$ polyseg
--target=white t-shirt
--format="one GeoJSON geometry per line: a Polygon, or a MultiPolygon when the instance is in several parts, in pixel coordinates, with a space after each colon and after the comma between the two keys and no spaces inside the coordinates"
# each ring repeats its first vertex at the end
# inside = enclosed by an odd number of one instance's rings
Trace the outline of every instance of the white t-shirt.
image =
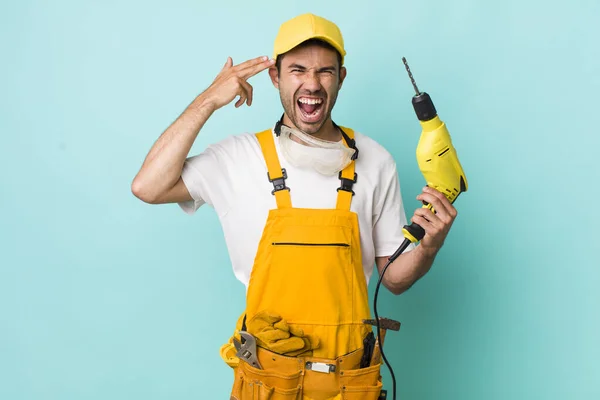
{"type": "MultiPolygon", "coordinates": [[[[235,277],[247,287],[254,260],[269,210],[276,207],[275,196],[271,194],[274,185],[268,181],[266,163],[256,136],[250,132],[230,137],[209,146],[199,154],[188,158],[183,166],[182,179],[194,200],[178,204],[186,213],[192,214],[204,204],[212,205],[221,222],[235,277]]],[[[357,181],[353,186],[354,193],[350,209],[358,214],[363,267],[367,283],[373,272],[376,257],[388,256],[395,252],[404,239],[402,228],[407,221],[402,201],[395,161],[384,148],[372,139],[356,131],[355,139],[359,154],[355,167],[357,181]]],[[[280,163],[287,173],[286,186],[290,188],[292,207],[309,208],[335,208],[340,181],[338,176],[324,176],[310,169],[299,169],[289,164],[281,154],[277,137],[273,134],[280,163]]],[[[404,252],[412,250],[415,244],[411,244],[404,252]]],[[[323,149],[310,148],[318,151],[323,149]]]]}

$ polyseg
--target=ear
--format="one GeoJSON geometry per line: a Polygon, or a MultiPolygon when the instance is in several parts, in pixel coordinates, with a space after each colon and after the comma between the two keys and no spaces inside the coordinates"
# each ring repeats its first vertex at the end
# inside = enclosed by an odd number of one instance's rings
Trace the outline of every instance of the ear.
{"type": "Polygon", "coordinates": [[[279,89],[279,79],[277,67],[273,66],[269,68],[268,72],[272,82],[275,88],[279,89]]]}
{"type": "Polygon", "coordinates": [[[346,67],[341,67],[340,71],[339,80],[339,86],[338,90],[341,89],[341,88],[346,77],[347,73],[346,67]]]}

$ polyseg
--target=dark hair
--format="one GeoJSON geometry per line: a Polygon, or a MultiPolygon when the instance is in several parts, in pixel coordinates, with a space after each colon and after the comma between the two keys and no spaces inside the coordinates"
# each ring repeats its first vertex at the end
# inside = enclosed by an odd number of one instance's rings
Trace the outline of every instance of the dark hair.
{"type": "MultiPolygon", "coordinates": [[[[341,68],[342,57],[338,50],[336,49],[329,43],[317,38],[312,38],[301,43],[293,48],[295,49],[309,46],[314,45],[318,46],[335,51],[338,61],[338,68],[341,68]]],[[[287,53],[287,52],[277,56],[276,61],[276,67],[278,71],[280,71],[282,59],[287,53]]]]}

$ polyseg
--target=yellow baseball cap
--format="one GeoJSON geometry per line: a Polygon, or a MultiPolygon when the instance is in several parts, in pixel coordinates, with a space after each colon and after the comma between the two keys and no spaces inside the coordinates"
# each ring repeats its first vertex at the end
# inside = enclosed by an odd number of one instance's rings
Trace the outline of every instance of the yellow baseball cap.
{"type": "Polygon", "coordinates": [[[340,30],[336,24],[322,17],[310,13],[306,13],[295,17],[283,23],[280,27],[274,43],[274,51],[273,58],[290,50],[305,41],[313,38],[320,39],[332,45],[341,55],[342,66],[346,53],[343,38],[340,30]]]}

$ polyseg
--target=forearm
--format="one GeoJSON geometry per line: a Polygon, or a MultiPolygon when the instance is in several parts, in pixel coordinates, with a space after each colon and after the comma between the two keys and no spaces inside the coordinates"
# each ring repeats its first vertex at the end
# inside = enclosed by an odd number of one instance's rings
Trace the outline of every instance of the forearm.
{"type": "MultiPolygon", "coordinates": [[[[412,285],[429,271],[434,261],[437,251],[419,245],[411,251],[401,254],[386,270],[382,283],[387,288],[394,294],[398,295],[409,289],[412,285]]],[[[377,263],[380,275],[388,258],[380,258],[377,263]]]]}
{"type": "Polygon", "coordinates": [[[151,148],[132,184],[133,190],[138,197],[151,201],[174,186],[181,176],[183,165],[198,134],[214,111],[214,107],[200,94],[161,135],[151,148]]]}

